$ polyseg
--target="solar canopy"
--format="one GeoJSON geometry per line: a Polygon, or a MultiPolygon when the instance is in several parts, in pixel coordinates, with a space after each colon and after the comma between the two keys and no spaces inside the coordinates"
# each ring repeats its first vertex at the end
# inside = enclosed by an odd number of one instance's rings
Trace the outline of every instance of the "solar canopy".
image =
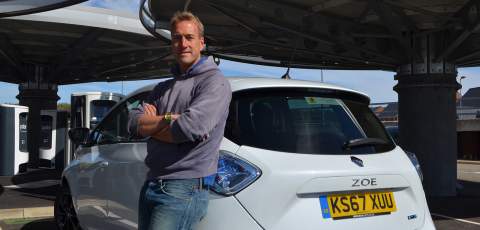
{"type": "Polygon", "coordinates": [[[158,36],[157,31],[169,28],[169,19],[176,10],[189,10],[198,15],[205,25],[207,44],[207,53],[228,59],[260,64],[284,66],[288,65],[309,68],[395,70],[400,64],[423,62],[425,58],[430,58],[435,62],[445,61],[461,67],[478,65],[480,58],[480,37],[478,32],[480,20],[480,2],[473,0],[444,0],[438,1],[418,0],[243,0],[142,0],[140,14],[143,25],[153,34],[158,36]],[[427,51],[423,48],[433,45],[433,49],[427,51]]]}
{"type": "MultiPolygon", "coordinates": [[[[43,81],[60,85],[86,82],[130,80],[158,78],[169,74],[170,51],[169,44],[166,39],[160,40],[150,35],[141,25],[136,15],[92,7],[78,6],[74,6],[35,14],[0,19],[0,81],[12,83],[19,83],[34,80],[35,76],[30,69],[40,65],[44,70],[43,81]]],[[[162,36],[169,37],[168,31],[161,31],[162,36]]]]}

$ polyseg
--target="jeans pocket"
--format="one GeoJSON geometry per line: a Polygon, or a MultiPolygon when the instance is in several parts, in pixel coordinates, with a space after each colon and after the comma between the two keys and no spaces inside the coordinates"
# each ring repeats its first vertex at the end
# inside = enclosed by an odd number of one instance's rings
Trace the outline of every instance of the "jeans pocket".
{"type": "Polygon", "coordinates": [[[189,180],[183,181],[180,180],[171,182],[173,181],[162,182],[160,188],[160,189],[165,195],[178,199],[189,201],[192,199],[195,190],[193,184],[188,181],[189,180]]]}

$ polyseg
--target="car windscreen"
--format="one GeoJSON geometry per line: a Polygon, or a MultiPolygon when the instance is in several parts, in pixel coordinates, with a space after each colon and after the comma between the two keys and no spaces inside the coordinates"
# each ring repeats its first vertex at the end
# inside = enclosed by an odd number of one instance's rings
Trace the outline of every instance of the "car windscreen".
{"type": "Polygon", "coordinates": [[[225,131],[225,136],[237,144],[277,151],[312,154],[363,154],[383,152],[393,149],[393,144],[382,125],[368,107],[368,101],[362,96],[357,96],[351,93],[327,92],[316,92],[310,89],[300,90],[259,90],[236,93],[233,97],[225,131]],[[353,148],[345,148],[348,141],[371,138],[380,139],[384,144],[369,144],[353,148]]]}

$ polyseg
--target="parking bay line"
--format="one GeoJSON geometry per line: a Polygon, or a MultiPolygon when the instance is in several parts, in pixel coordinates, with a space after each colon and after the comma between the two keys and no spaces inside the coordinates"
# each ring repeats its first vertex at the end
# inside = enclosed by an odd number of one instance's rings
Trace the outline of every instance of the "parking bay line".
{"type": "Polygon", "coordinates": [[[30,182],[26,183],[13,185],[2,186],[5,188],[10,189],[17,189],[21,188],[28,189],[33,189],[47,187],[56,185],[60,184],[60,181],[58,180],[44,180],[40,181],[30,182]]]}
{"type": "Polygon", "coordinates": [[[480,172],[478,171],[460,171],[460,173],[473,174],[480,174],[480,172]]]}
{"type": "Polygon", "coordinates": [[[465,223],[476,225],[480,226],[480,223],[472,221],[456,218],[452,217],[439,214],[433,213],[431,213],[432,216],[436,216],[441,217],[447,219],[449,219],[465,223]]]}

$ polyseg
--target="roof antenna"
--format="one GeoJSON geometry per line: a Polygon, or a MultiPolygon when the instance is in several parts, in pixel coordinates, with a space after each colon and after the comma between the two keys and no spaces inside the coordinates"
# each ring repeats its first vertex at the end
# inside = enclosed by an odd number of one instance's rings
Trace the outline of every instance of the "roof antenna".
{"type": "Polygon", "coordinates": [[[297,46],[297,40],[299,39],[295,39],[295,46],[290,58],[290,59],[287,65],[287,72],[280,78],[283,79],[291,79],[291,78],[289,74],[290,69],[291,65],[291,63],[293,60],[293,58],[296,52],[297,46]]]}
{"type": "Polygon", "coordinates": [[[283,79],[287,79],[288,80],[292,78],[289,76],[290,64],[287,69],[287,72],[280,78],[283,79]]]}

